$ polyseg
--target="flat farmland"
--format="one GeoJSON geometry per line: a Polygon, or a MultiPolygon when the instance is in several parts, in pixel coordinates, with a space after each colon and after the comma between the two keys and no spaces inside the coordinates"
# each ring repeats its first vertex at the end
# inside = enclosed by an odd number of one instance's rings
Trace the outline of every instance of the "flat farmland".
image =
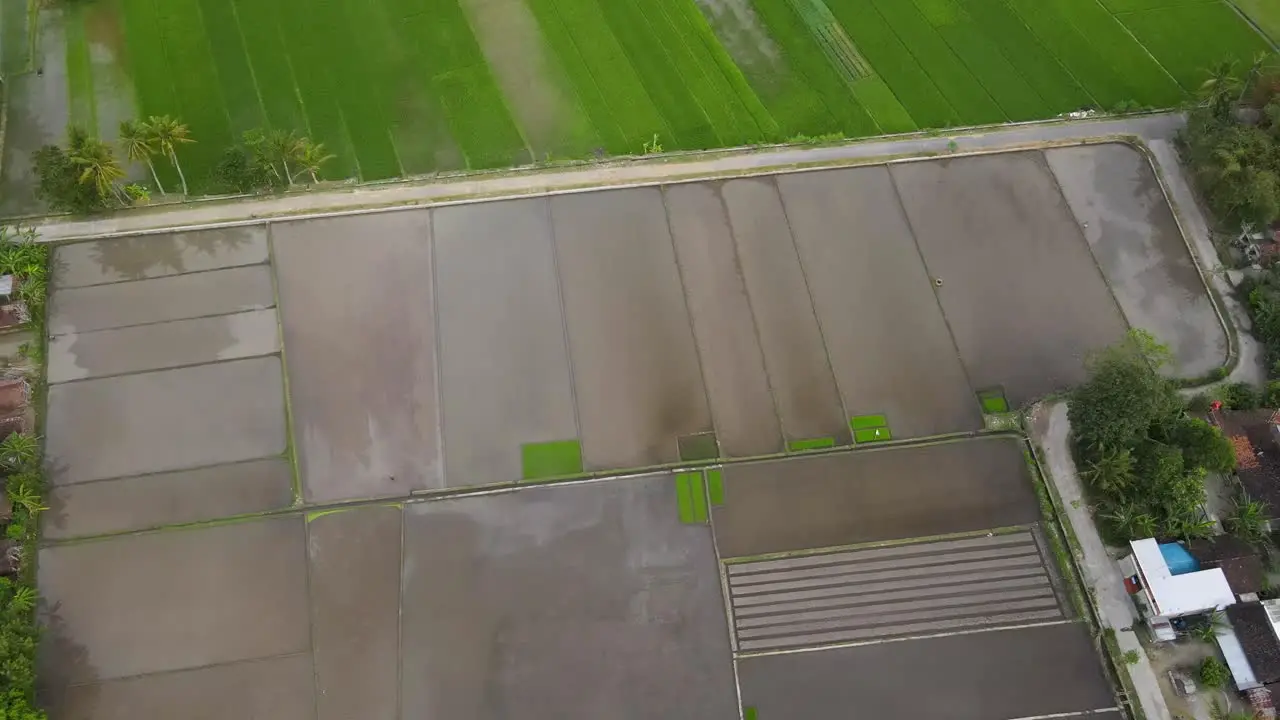
{"type": "MultiPolygon", "coordinates": [[[[1147,0],[647,0],[623,3],[594,0],[104,0],[45,13],[45,64],[62,66],[14,100],[53,123],[76,122],[114,139],[118,122],[131,114],[171,114],[187,122],[197,143],[184,148],[188,173],[199,189],[224,149],[253,127],[295,130],[323,143],[336,156],[323,170],[325,178],[373,180],[459,169],[494,168],[546,160],[723,147],[829,134],[859,137],[924,129],[1046,118],[1085,107],[1174,106],[1200,85],[1208,67],[1223,59],[1247,62],[1269,42],[1223,1],[1152,3],[1147,0]],[[67,102],[55,108],[45,98],[62,93],[67,102]]],[[[14,2],[0,18],[2,37],[23,38],[26,21],[14,2]]],[[[28,61],[18,44],[6,43],[5,65],[20,72],[28,61]]],[[[1263,27],[1275,27],[1263,7],[1254,17],[1263,27]]]]}
{"type": "Polygon", "coordinates": [[[292,421],[303,495],[310,503],[371,498],[784,453],[978,431],[985,425],[978,393],[999,389],[1013,408],[1079,381],[1086,353],[1120,339],[1129,327],[1144,327],[1175,349],[1177,376],[1201,376],[1226,361],[1226,336],[1146,160],[1130,148],[1112,144],[565,194],[268,224],[272,264],[65,289],[55,295],[50,324],[73,353],[55,367],[66,379],[128,367],[187,362],[201,347],[174,347],[146,362],[142,349],[203,326],[151,327],[172,315],[229,314],[216,322],[223,359],[277,350],[273,337],[259,330],[275,276],[292,421]],[[197,284],[216,281],[223,291],[237,278],[246,288],[230,295],[197,284]],[[183,286],[182,302],[160,302],[183,286]]]}

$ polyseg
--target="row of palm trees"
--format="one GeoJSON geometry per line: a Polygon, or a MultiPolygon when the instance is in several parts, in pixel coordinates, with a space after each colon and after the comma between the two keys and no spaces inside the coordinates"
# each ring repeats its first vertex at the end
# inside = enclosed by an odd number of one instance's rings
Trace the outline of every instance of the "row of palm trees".
{"type": "MultiPolygon", "coordinates": [[[[266,186],[293,187],[301,176],[309,175],[313,183],[318,181],[318,173],[324,163],[334,158],[323,145],[291,131],[257,129],[244,133],[244,145],[251,155],[255,164],[267,175],[266,186]]],[[[146,164],[157,191],[167,194],[158,176],[154,160],[158,155],[170,162],[178,174],[183,195],[190,195],[186,177],[178,158],[178,146],[194,142],[187,126],[171,116],[163,115],[140,120],[127,120],[120,123],[118,143],[128,161],[146,164]]],[[[71,161],[80,168],[79,183],[93,186],[103,200],[114,198],[127,205],[148,196],[146,189],[136,185],[120,186],[127,173],[117,159],[111,145],[82,132],[73,133],[69,153],[71,161]]]]}
{"type": "Polygon", "coordinates": [[[167,115],[150,117],[144,121],[134,120],[123,121],[120,125],[119,142],[127,158],[131,161],[146,163],[157,189],[162,195],[166,193],[158,177],[152,158],[159,153],[170,161],[179,175],[183,194],[189,194],[187,181],[177,157],[176,149],[179,145],[195,142],[189,135],[188,127],[176,119],[167,115]]]}
{"type": "MultiPolygon", "coordinates": [[[[161,154],[171,162],[179,174],[184,195],[189,193],[186,180],[177,157],[177,146],[194,142],[186,125],[168,115],[150,117],[144,121],[130,120],[121,123],[119,143],[126,157],[132,161],[146,162],[158,191],[165,194],[152,161],[154,155],[161,154]]],[[[105,200],[113,197],[126,205],[147,194],[144,188],[136,186],[121,188],[118,183],[126,177],[126,172],[117,159],[111,145],[80,130],[70,133],[69,159],[80,169],[79,182],[94,186],[99,197],[105,200]]]]}

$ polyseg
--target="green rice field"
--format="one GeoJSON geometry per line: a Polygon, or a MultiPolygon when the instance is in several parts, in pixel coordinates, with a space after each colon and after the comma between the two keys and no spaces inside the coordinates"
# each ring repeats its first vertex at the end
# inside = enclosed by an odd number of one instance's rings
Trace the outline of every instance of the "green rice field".
{"type": "MultiPolygon", "coordinates": [[[[139,115],[171,114],[187,122],[197,143],[183,148],[188,174],[198,187],[225,148],[251,127],[293,129],[323,143],[336,156],[323,171],[328,179],[376,180],[443,171],[502,167],[550,160],[723,147],[833,135],[860,137],[937,128],[1040,119],[1083,108],[1175,105],[1200,85],[1208,67],[1226,58],[1245,63],[1271,44],[1222,0],[149,0],[95,0],[63,12],[68,116],[110,138],[126,109],[139,115]]],[[[1258,25],[1276,31],[1275,2],[1255,0],[1258,25]]],[[[6,65],[19,64],[19,51],[8,45],[6,65]]]]}

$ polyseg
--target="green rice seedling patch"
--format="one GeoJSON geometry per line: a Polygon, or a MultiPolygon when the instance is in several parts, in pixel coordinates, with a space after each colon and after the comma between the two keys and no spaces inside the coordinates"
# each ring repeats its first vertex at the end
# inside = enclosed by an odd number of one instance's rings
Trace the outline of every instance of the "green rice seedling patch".
{"type": "Polygon", "coordinates": [[[80,3],[67,8],[64,18],[65,36],[66,40],[65,57],[66,64],[69,120],[71,124],[84,128],[93,134],[97,134],[97,122],[94,104],[94,91],[90,51],[85,26],[86,7],[80,3]]]}
{"type": "Polygon", "coordinates": [[[648,93],[640,69],[633,64],[622,41],[610,28],[609,19],[596,0],[527,0],[548,38],[548,43],[559,55],[595,126],[600,130],[608,151],[615,154],[638,153],[655,134],[669,142],[673,142],[674,130],[666,117],[659,109],[658,99],[648,93]]]}
{"type": "Polygon", "coordinates": [[[875,134],[881,129],[865,107],[849,91],[843,80],[811,38],[808,27],[789,0],[754,0],[753,5],[765,29],[777,44],[779,57],[772,63],[753,67],[747,77],[778,124],[782,133],[788,137],[801,134],[818,135],[839,132],[852,137],[875,134]]]}
{"type": "Polygon", "coordinates": [[[1012,120],[1032,120],[1052,114],[1052,110],[1003,53],[998,45],[989,38],[981,27],[968,16],[957,0],[916,0],[917,5],[934,26],[940,36],[981,84],[1008,118],[1012,120]]]}
{"type": "Polygon", "coordinates": [[[528,157],[523,142],[486,65],[479,64],[441,74],[433,78],[432,85],[441,98],[452,134],[467,159],[469,168],[491,168],[509,165],[518,160],[528,162],[528,157]]]}
{"type": "Polygon", "coordinates": [[[1275,0],[1232,0],[1235,6],[1243,12],[1275,42],[1280,43],[1280,3],[1276,3],[1275,0]]]}
{"type": "Polygon", "coordinates": [[[709,517],[707,497],[703,482],[703,473],[700,471],[678,472],[675,477],[678,509],[680,521],[687,524],[706,523],[709,517]]]}
{"type": "Polygon", "coordinates": [[[224,150],[232,141],[231,129],[208,37],[202,19],[198,0],[168,0],[156,3],[159,29],[162,35],[167,65],[165,72],[173,76],[178,108],[168,108],[160,112],[180,118],[189,127],[190,135],[196,142],[188,144],[182,149],[180,160],[190,183],[198,186],[211,170],[224,150]]]}
{"type": "Polygon", "coordinates": [[[938,33],[913,2],[901,0],[871,0],[887,24],[907,45],[916,60],[957,113],[964,124],[981,124],[1002,122],[1008,119],[989,93],[938,33]]]}
{"type": "MultiPolygon", "coordinates": [[[[650,17],[651,13],[633,3],[606,2],[598,3],[611,31],[616,36],[649,95],[670,126],[672,138],[659,137],[665,149],[698,149],[718,146],[719,137],[707,111],[697,100],[682,77],[697,72],[696,68],[682,68],[677,65],[670,46],[679,40],[663,32],[666,28],[662,19],[650,17]]],[[[631,151],[637,153],[642,149],[636,148],[631,151]]],[[[593,0],[576,0],[587,3],[593,0]]]]}
{"type": "Polygon", "coordinates": [[[906,44],[898,38],[870,0],[830,0],[829,7],[864,56],[876,70],[919,127],[934,128],[961,125],[964,121],[917,61],[906,44]]]}
{"type": "Polygon", "coordinates": [[[980,391],[976,395],[985,414],[994,414],[1009,412],[1009,407],[1003,391],[997,388],[980,391]]]}
{"type": "Polygon", "coordinates": [[[1268,42],[1234,11],[1221,2],[1170,7],[1116,15],[1120,20],[1146,47],[1187,92],[1195,92],[1208,77],[1210,69],[1225,60],[1233,61],[1241,71],[1250,64],[1256,55],[1269,50],[1268,42]]]}
{"type": "MultiPolygon", "coordinates": [[[[177,112],[178,103],[174,85],[169,73],[157,15],[152,0],[120,0],[121,13],[120,17],[128,50],[128,69],[133,81],[136,105],[140,117],[177,112]]],[[[155,168],[162,184],[169,189],[177,187],[178,175],[167,161],[155,161],[155,168]]],[[[195,175],[189,175],[189,180],[196,180],[195,175]]]]}
{"type": "Polygon", "coordinates": [[[0,3],[0,75],[8,76],[25,70],[30,60],[30,45],[27,34],[28,10],[28,3],[22,0],[0,3]]]}
{"type": "Polygon", "coordinates": [[[236,16],[235,5],[228,0],[200,0],[200,7],[206,31],[208,35],[222,95],[225,101],[231,129],[234,134],[238,135],[249,129],[262,127],[266,124],[265,117],[236,16]]]}
{"type": "Polygon", "coordinates": [[[835,447],[835,440],[831,437],[823,437],[819,438],[813,438],[788,441],[787,448],[789,452],[803,452],[807,451],[831,448],[835,447]]]}
{"type": "Polygon", "coordinates": [[[913,132],[919,128],[905,108],[880,76],[876,75],[859,80],[852,89],[853,95],[872,117],[882,133],[888,134],[913,132]]]}
{"type": "Polygon", "coordinates": [[[885,427],[859,429],[854,431],[854,439],[857,444],[880,442],[891,440],[892,436],[890,429],[885,427]]]}
{"type": "Polygon", "coordinates": [[[576,475],[583,472],[583,465],[580,442],[576,440],[567,440],[525,444],[521,447],[522,469],[523,480],[535,480],[576,475]]]}
{"type": "Polygon", "coordinates": [[[299,98],[306,113],[308,135],[313,141],[322,143],[335,157],[324,165],[323,174],[326,179],[343,179],[355,177],[358,173],[355,155],[338,100],[335,78],[329,70],[333,59],[326,42],[326,22],[312,6],[309,0],[279,0],[272,3],[276,13],[276,19],[292,65],[299,98]]]}
{"type": "Polygon", "coordinates": [[[1102,5],[1108,10],[1117,14],[1121,13],[1175,7],[1194,4],[1216,3],[1221,0],[1101,0],[1102,5]]]}
{"type": "Polygon", "coordinates": [[[285,48],[273,4],[255,0],[232,0],[228,5],[244,42],[247,62],[255,82],[265,115],[263,125],[268,128],[297,131],[302,134],[311,134],[300,103],[291,61],[285,48]]]}
{"type": "Polygon", "coordinates": [[[865,415],[854,416],[850,421],[850,426],[851,430],[856,431],[866,429],[883,428],[888,427],[887,417],[882,414],[869,414],[865,415]]]}
{"type": "MultiPolygon", "coordinates": [[[[527,5],[536,18],[548,46],[565,70],[568,80],[602,143],[602,149],[612,153],[623,153],[633,146],[622,123],[611,110],[605,91],[597,81],[586,55],[579,50],[574,28],[568,24],[556,5],[556,0],[527,0],[527,5]]],[[[620,66],[617,59],[623,55],[614,38],[608,36],[588,45],[588,53],[597,63],[608,59],[607,65],[597,65],[598,70],[610,66],[618,77],[626,77],[621,87],[640,86],[624,59],[620,66]]],[[[582,14],[575,17],[578,32],[585,31],[592,25],[592,20],[599,20],[601,31],[608,32],[601,17],[582,14]]],[[[645,95],[634,99],[634,103],[647,107],[652,128],[657,128],[662,122],[645,95]]],[[[635,133],[635,141],[643,143],[644,130],[635,133]]],[[[628,120],[627,124],[636,122],[634,118],[628,120]]]]}
{"type": "Polygon", "coordinates": [[[961,0],[965,12],[986,35],[989,41],[997,45],[1006,58],[1013,60],[1016,69],[1045,101],[1048,112],[1054,115],[1087,107],[1095,104],[1094,98],[1042,43],[1003,0],[961,0]]]}
{"type": "Polygon", "coordinates": [[[712,506],[718,506],[723,504],[725,496],[723,478],[723,471],[719,468],[710,468],[705,471],[705,476],[707,485],[709,500],[712,506]]]}
{"type": "Polygon", "coordinates": [[[430,86],[439,98],[452,135],[466,159],[467,166],[473,168],[497,167],[528,159],[527,149],[471,31],[467,19],[455,0],[410,0],[410,5],[420,9],[419,13],[407,18],[410,33],[416,33],[425,64],[432,74],[430,86]]]}
{"type": "Polygon", "coordinates": [[[1039,40],[1088,91],[1099,107],[1110,108],[1124,102],[1137,100],[1129,86],[1121,76],[1121,69],[1114,67],[1105,56],[1092,47],[1087,37],[1072,24],[1055,5],[1038,0],[1006,0],[1039,40]]]}
{"type": "MultiPolygon", "coordinates": [[[[776,122],[747,82],[742,72],[732,61],[727,52],[715,37],[704,17],[691,1],[673,3],[663,0],[656,2],[650,0],[652,7],[663,12],[687,49],[689,60],[701,70],[708,80],[708,89],[714,94],[701,100],[705,103],[718,101],[723,104],[731,123],[724,125],[730,138],[729,144],[757,143],[778,138],[780,130],[776,122]]],[[[713,114],[713,123],[719,122],[713,114]]]]}
{"type": "Polygon", "coordinates": [[[431,71],[421,47],[422,39],[416,31],[416,22],[405,19],[418,16],[421,11],[415,0],[382,0],[373,3],[372,17],[384,42],[383,62],[386,74],[383,80],[389,131],[405,173],[417,174],[441,170],[454,170],[466,167],[466,160],[451,133],[443,107],[431,84],[431,71]]]}
{"type": "Polygon", "coordinates": [[[354,0],[314,0],[313,8],[325,18],[323,25],[331,53],[349,60],[331,64],[331,75],[338,102],[355,156],[361,180],[373,180],[392,178],[403,174],[389,132],[381,81],[383,69],[380,64],[385,44],[365,3],[354,0]]]}
{"type": "Polygon", "coordinates": [[[1045,4],[1051,4],[1088,39],[1094,51],[1118,72],[1130,91],[1130,99],[1145,105],[1160,107],[1171,107],[1182,100],[1183,92],[1176,81],[1115,17],[1096,0],[1045,0],[1045,4]]]}

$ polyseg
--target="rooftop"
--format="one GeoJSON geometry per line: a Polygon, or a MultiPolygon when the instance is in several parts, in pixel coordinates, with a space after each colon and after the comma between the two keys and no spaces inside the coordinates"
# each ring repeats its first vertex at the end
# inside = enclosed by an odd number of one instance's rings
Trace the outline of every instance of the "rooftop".
{"type": "Polygon", "coordinates": [[[1226,609],[1226,614],[1250,664],[1257,681],[1266,684],[1280,682],[1280,642],[1266,608],[1260,603],[1236,603],[1226,609]]]}
{"type": "Polygon", "coordinates": [[[1266,502],[1271,513],[1280,512],[1280,450],[1272,439],[1271,428],[1274,411],[1267,409],[1249,411],[1218,411],[1213,414],[1213,418],[1234,446],[1237,460],[1236,473],[1251,498],[1266,502]]]}
{"type": "Polygon", "coordinates": [[[1265,587],[1265,569],[1257,551],[1247,543],[1231,535],[1220,535],[1212,538],[1192,540],[1187,548],[1203,569],[1219,568],[1223,571],[1231,588],[1237,595],[1260,592],[1265,587]]]}
{"type": "Polygon", "coordinates": [[[1227,607],[1237,601],[1222,569],[1210,569],[1173,575],[1159,545],[1154,539],[1135,540],[1130,543],[1143,587],[1151,601],[1154,611],[1161,616],[1174,617],[1227,607]]]}

